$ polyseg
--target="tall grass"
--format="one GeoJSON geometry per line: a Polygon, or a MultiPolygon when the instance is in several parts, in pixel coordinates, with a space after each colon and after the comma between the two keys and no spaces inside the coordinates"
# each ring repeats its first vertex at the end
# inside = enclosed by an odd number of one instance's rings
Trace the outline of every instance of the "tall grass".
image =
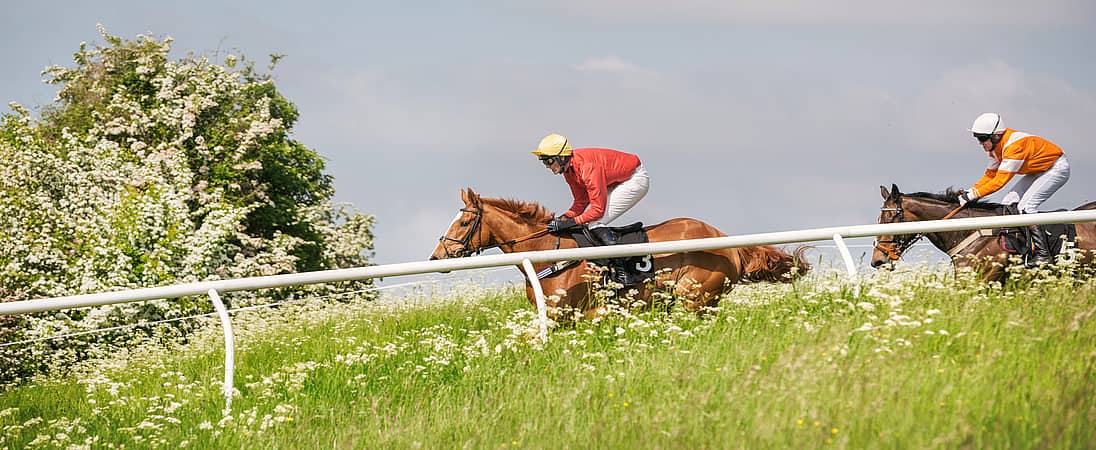
{"type": "Polygon", "coordinates": [[[1096,442],[1096,281],[1064,274],[1024,279],[1005,287],[984,285],[946,271],[908,268],[863,279],[858,299],[839,273],[817,273],[793,285],[762,284],[736,287],[715,313],[701,317],[676,309],[632,313],[616,309],[604,319],[556,327],[545,345],[526,337],[535,315],[518,289],[486,290],[470,288],[392,300],[336,305],[302,305],[237,314],[237,394],[231,411],[222,411],[223,343],[215,322],[185,342],[152,342],[138,350],[90,362],[63,379],[43,380],[0,393],[0,445],[7,447],[110,448],[610,448],[1085,448],[1096,442]]]}

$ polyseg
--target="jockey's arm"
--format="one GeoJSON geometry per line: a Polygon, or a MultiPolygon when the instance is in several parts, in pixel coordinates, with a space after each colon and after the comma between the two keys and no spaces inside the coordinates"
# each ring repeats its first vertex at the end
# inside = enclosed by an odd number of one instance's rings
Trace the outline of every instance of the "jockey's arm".
{"type": "Polygon", "coordinates": [[[578,216],[584,212],[589,204],[589,197],[585,187],[567,180],[574,200],[571,206],[565,215],[573,218],[578,216]]]}
{"type": "Polygon", "coordinates": [[[584,180],[586,187],[586,195],[589,200],[589,204],[586,210],[575,219],[578,224],[583,224],[592,222],[602,218],[605,212],[608,196],[608,191],[605,173],[602,168],[598,167],[590,169],[588,173],[584,174],[584,180]]]}
{"type": "Polygon", "coordinates": [[[1023,155],[1015,151],[1010,146],[1006,151],[1002,160],[998,162],[994,159],[981,179],[971,188],[971,192],[975,198],[981,198],[989,195],[1004,187],[1021,168],[1025,161],[1023,155]]]}

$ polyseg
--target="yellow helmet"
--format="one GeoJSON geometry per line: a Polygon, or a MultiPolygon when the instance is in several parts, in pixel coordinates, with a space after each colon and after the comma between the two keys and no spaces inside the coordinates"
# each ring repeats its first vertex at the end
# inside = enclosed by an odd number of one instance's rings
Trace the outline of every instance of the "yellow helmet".
{"type": "Polygon", "coordinates": [[[572,156],[572,148],[567,139],[561,135],[553,133],[546,136],[541,140],[539,145],[536,150],[531,153],[538,156],[572,156]]]}

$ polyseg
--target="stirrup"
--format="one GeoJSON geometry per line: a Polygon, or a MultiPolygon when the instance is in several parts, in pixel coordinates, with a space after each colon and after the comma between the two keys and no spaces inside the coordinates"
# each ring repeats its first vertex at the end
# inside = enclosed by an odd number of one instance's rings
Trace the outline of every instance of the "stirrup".
{"type": "Polygon", "coordinates": [[[638,279],[627,272],[622,271],[614,276],[614,281],[620,284],[625,288],[629,288],[638,284],[638,279]]]}
{"type": "Polygon", "coordinates": [[[1029,269],[1038,267],[1048,265],[1053,263],[1053,258],[1048,256],[1046,257],[1041,257],[1031,253],[1027,259],[1024,262],[1025,267],[1029,269]]]}
{"type": "Polygon", "coordinates": [[[622,285],[626,288],[638,284],[637,277],[626,270],[626,261],[622,259],[618,261],[613,261],[610,265],[613,276],[611,277],[613,281],[622,285]]]}

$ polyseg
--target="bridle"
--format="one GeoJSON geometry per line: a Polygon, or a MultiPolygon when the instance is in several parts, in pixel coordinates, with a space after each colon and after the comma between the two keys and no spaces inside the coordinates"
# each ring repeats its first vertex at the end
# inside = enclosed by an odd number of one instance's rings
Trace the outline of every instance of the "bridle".
{"type": "MultiPolygon", "coordinates": [[[[915,243],[926,235],[923,234],[907,235],[900,239],[894,238],[886,240],[881,240],[877,239],[874,246],[875,249],[887,255],[888,259],[892,261],[900,259],[902,255],[906,251],[915,243]],[[890,244],[886,247],[879,244],[890,244]]],[[[880,208],[881,213],[890,211],[895,212],[889,223],[898,223],[905,222],[904,213],[902,206],[902,195],[898,194],[895,202],[896,206],[893,208],[880,208]]],[[[965,205],[960,205],[938,220],[948,220],[964,209],[965,205]]]]}
{"type": "MultiPolygon", "coordinates": [[[[874,248],[879,251],[887,255],[888,259],[892,261],[900,259],[903,253],[924,236],[923,234],[910,235],[908,234],[884,240],[880,239],[875,240],[874,248]],[[881,244],[887,244],[886,246],[881,244]]],[[[880,212],[895,212],[889,223],[901,223],[905,221],[901,195],[899,194],[896,199],[894,208],[880,208],[880,212]]]]}
{"type": "Polygon", "coordinates": [[[520,242],[539,237],[548,234],[548,230],[544,229],[522,237],[499,243],[488,245],[483,244],[482,232],[483,208],[480,206],[473,209],[463,208],[459,211],[473,213],[475,216],[471,223],[469,232],[465,235],[463,239],[458,239],[443,235],[439,240],[447,258],[462,257],[472,256],[489,249],[504,246],[512,246],[520,242]],[[444,245],[447,241],[459,243],[461,248],[453,252],[449,251],[448,247],[444,245]],[[471,246],[474,236],[479,245],[471,246]]]}
{"type": "Polygon", "coordinates": [[[475,215],[469,231],[462,240],[443,235],[439,240],[447,258],[471,256],[486,249],[482,245],[482,227],[483,209],[480,207],[475,209],[461,208],[461,212],[469,212],[475,215]],[[460,249],[451,253],[446,245],[444,245],[447,241],[455,242],[461,245],[460,249]],[[474,248],[469,247],[474,236],[477,236],[481,246],[474,248]]]}

